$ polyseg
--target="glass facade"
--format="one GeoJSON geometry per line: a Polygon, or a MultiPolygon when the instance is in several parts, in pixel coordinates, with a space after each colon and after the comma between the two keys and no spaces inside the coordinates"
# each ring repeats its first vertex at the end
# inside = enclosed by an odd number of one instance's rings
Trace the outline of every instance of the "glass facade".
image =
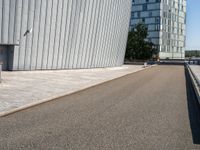
{"type": "Polygon", "coordinates": [[[132,9],[130,26],[130,30],[134,29],[135,25],[140,22],[144,22],[148,28],[148,40],[154,43],[157,47],[159,51],[159,56],[163,59],[168,58],[177,59],[181,59],[185,57],[185,40],[186,18],[186,0],[132,0],[132,9]]]}

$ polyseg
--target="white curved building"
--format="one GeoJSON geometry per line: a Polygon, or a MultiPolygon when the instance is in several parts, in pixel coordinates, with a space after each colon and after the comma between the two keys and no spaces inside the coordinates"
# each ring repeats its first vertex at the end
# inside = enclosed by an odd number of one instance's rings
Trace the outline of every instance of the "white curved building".
{"type": "Polygon", "coordinates": [[[30,70],[53,69],[91,68],[98,67],[118,66],[123,64],[125,52],[128,30],[131,8],[131,0],[0,0],[0,62],[3,62],[3,66],[4,70],[30,70]]]}

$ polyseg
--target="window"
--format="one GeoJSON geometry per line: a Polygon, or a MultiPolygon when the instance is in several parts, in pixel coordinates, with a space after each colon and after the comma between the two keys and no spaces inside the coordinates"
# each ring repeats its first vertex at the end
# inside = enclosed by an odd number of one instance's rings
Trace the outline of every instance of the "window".
{"type": "Polygon", "coordinates": [[[134,17],[134,12],[131,12],[131,19],[135,18],[134,17]]]}
{"type": "Polygon", "coordinates": [[[167,12],[163,12],[163,17],[166,18],[167,16],[167,12]]]}
{"type": "Polygon", "coordinates": [[[158,31],[160,30],[160,25],[158,24],[155,25],[155,30],[158,31]]]}
{"type": "Polygon", "coordinates": [[[152,12],[149,12],[149,17],[152,17],[152,12]]]}
{"type": "Polygon", "coordinates": [[[137,17],[140,18],[141,14],[140,16],[140,12],[137,12],[137,17]]]}
{"type": "Polygon", "coordinates": [[[146,11],[147,9],[147,4],[143,4],[143,11],[146,11]]]}
{"type": "Polygon", "coordinates": [[[156,17],[155,20],[156,23],[160,23],[160,17],[156,17]]]}

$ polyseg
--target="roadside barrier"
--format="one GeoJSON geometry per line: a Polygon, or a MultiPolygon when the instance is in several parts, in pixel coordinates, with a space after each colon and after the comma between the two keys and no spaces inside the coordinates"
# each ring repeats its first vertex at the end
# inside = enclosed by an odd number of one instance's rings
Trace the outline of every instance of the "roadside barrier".
{"type": "Polygon", "coordinates": [[[199,103],[200,105],[200,81],[197,77],[192,71],[189,65],[187,63],[186,66],[189,73],[190,77],[191,78],[194,89],[199,103]]]}
{"type": "Polygon", "coordinates": [[[2,65],[4,64],[0,63],[0,84],[2,81],[2,65]]]}

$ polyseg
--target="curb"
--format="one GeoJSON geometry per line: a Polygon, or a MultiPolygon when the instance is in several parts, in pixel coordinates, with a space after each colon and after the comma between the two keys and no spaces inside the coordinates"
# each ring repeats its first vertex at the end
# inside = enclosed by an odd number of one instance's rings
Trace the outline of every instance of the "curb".
{"type": "Polygon", "coordinates": [[[103,81],[103,82],[88,86],[88,87],[83,88],[76,91],[71,92],[67,93],[68,92],[61,94],[60,94],[47,98],[43,99],[39,101],[27,104],[20,107],[11,109],[12,110],[4,111],[0,112],[0,117],[4,117],[12,114],[29,108],[34,107],[38,105],[46,103],[54,100],[60,98],[74,94],[91,88],[105,83],[110,82],[117,79],[127,76],[132,74],[137,73],[150,68],[157,66],[157,64],[153,65],[152,65],[144,68],[144,67],[139,70],[135,72],[133,72],[123,75],[119,77],[114,78],[106,81],[103,81]]]}
{"type": "Polygon", "coordinates": [[[191,78],[193,87],[194,87],[195,93],[197,97],[199,103],[200,105],[200,86],[199,88],[197,80],[190,67],[187,63],[186,66],[186,67],[189,73],[190,77],[191,78]]]}

